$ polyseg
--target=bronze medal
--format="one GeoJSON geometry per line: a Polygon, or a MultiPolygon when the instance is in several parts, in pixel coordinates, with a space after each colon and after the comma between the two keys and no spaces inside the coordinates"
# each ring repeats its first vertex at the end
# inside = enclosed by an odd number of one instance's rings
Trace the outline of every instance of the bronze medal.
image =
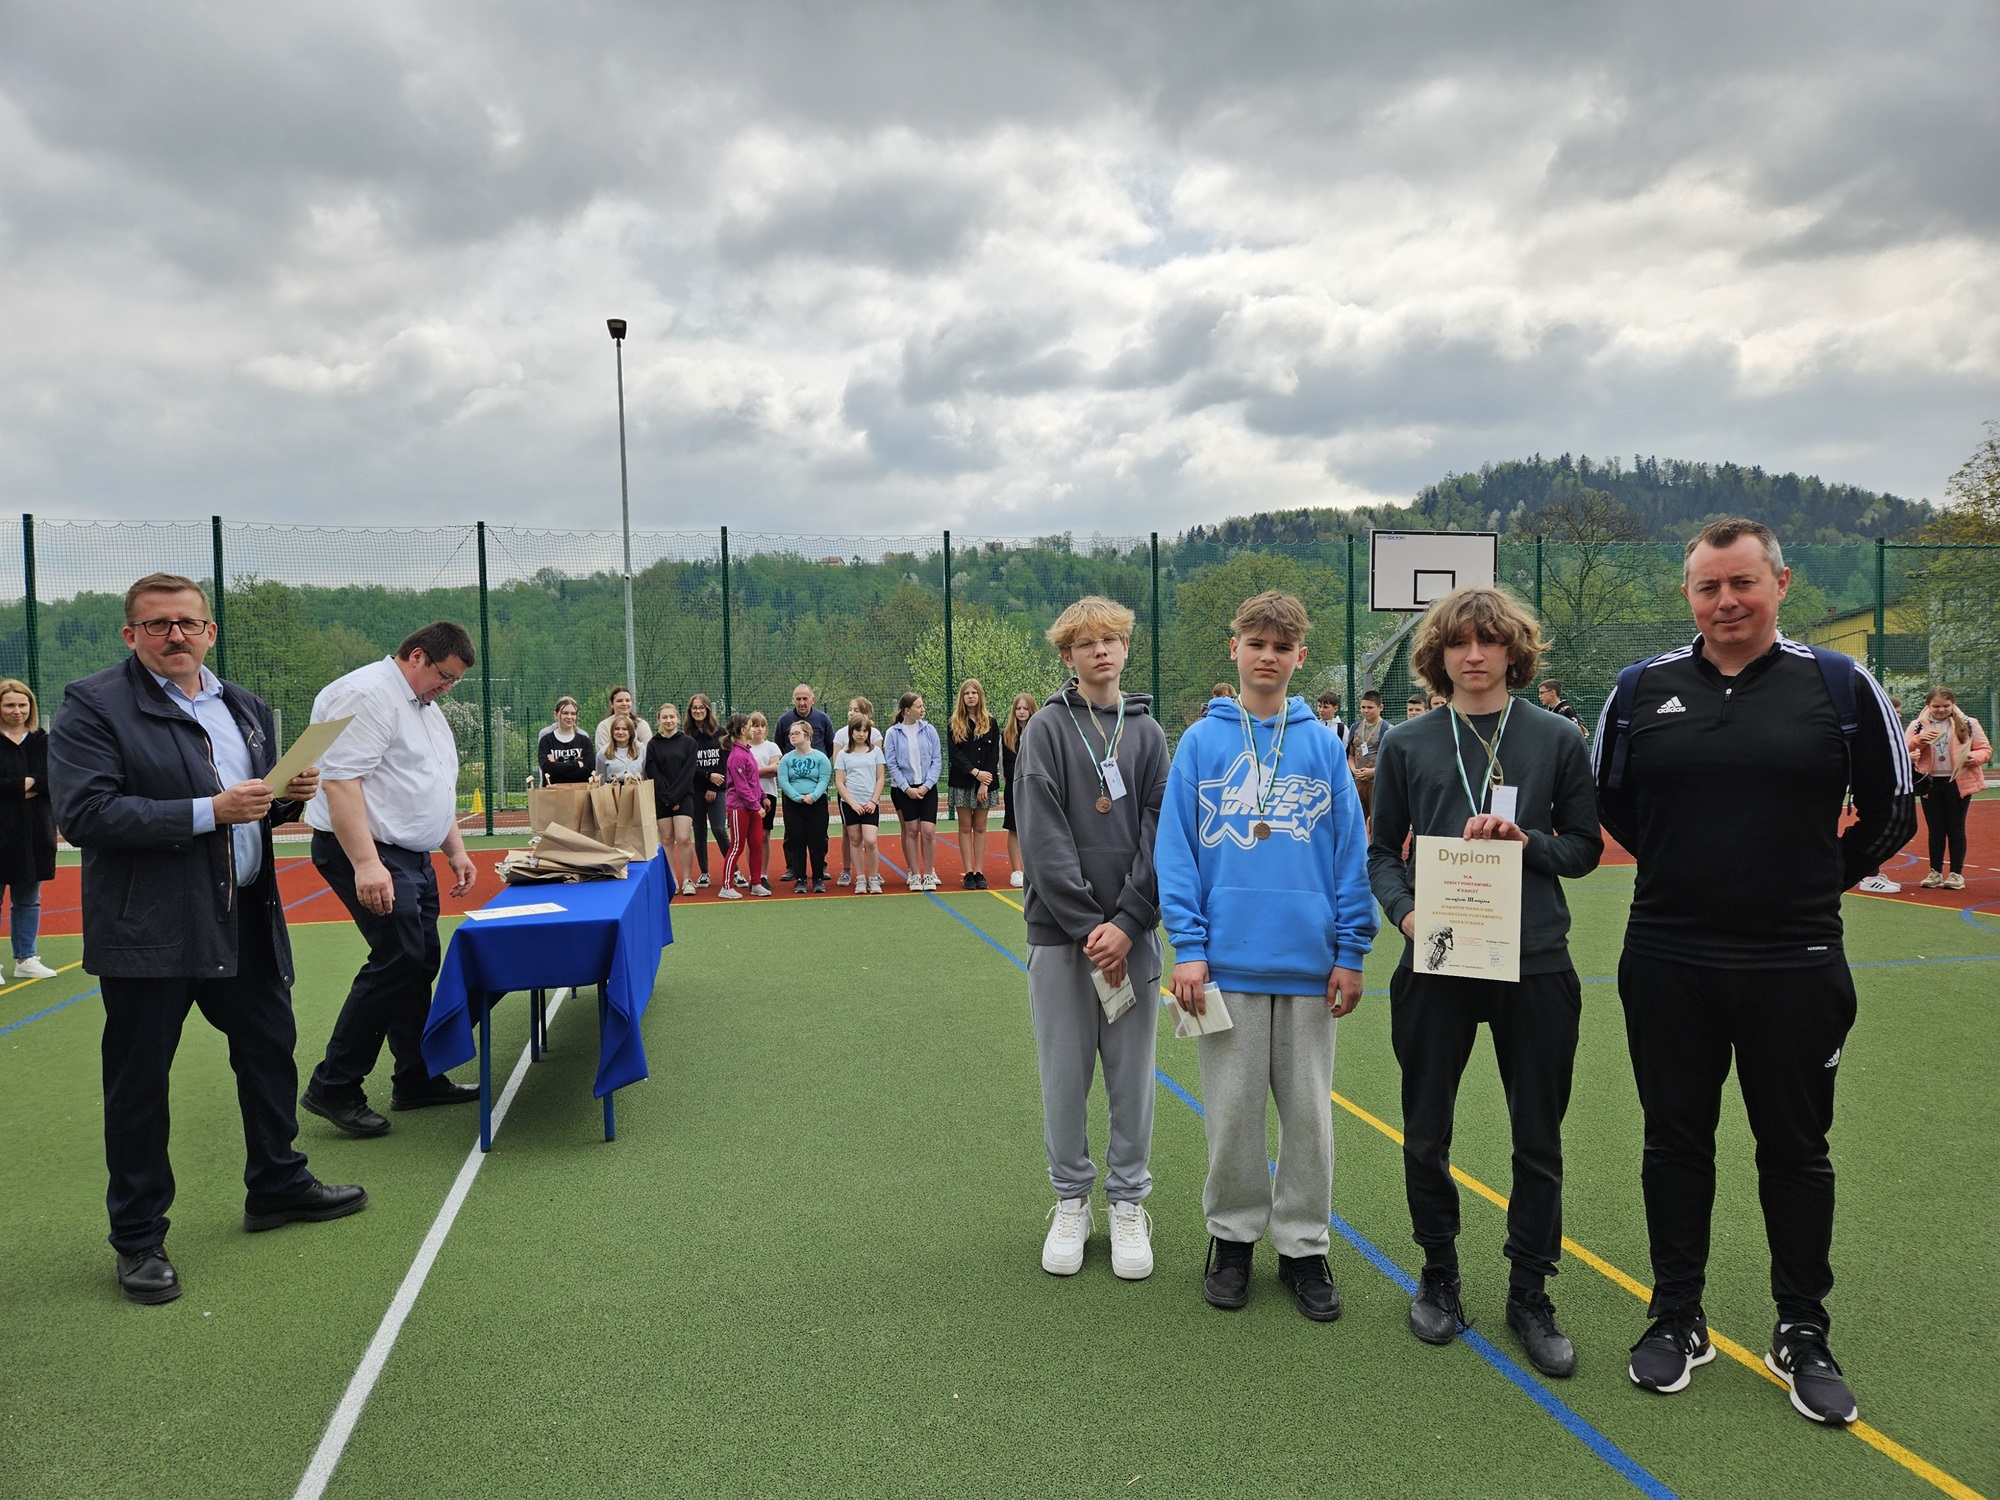
{"type": "Polygon", "coordinates": [[[1097,812],[1101,814],[1108,814],[1112,809],[1113,803],[1111,798],[1107,795],[1100,795],[1095,801],[1094,805],[1097,812]]]}
{"type": "Polygon", "coordinates": [[[1252,832],[1258,841],[1268,840],[1272,830],[1267,822],[1260,821],[1254,825],[1252,832]]]}

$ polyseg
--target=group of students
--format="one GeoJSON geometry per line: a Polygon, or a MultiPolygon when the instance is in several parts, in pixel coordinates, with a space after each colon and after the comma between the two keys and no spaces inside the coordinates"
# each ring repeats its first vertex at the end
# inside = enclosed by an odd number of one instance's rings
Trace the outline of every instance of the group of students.
{"type": "MultiPolygon", "coordinates": [[[[1543,708],[1512,696],[1530,687],[1545,644],[1533,612],[1500,589],[1460,588],[1431,606],[1413,635],[1412,670],[1439,702],[1386,729],[1374,696],[1345,746],[1288,687],[1306,658],[1309,617],[1297,598],[1266,592],[1239,607],[1228,645],[1240,682],[1214,696],[1170,756],[1148,699],[1119,685],[1134,616],[1110,600],[1090,597],[1067,609],[1048,635],[1074,676],[1024,730],[1012,789],[1026,870],[1027,984],[1042,1087],[1052,1208],[1040,1264],[1053,1275],[1077,1274],[1094,1225],[1087,1097],[1100,1061],[1110,1110],[1105,1186],[1113,1274],[1135,1280],[1152,1273],[1149,1158],[1159,986],[1171,995],[1177,1034],[1195,1034],[1207,1144],[1205,1300],[1223,1310],[1247,1304],[1257,1243],[1272,1239],[1280,1280],[1306,1318],[1333,1321],[1342,1305],[1328,1266],[1333,1150],[1330,1098],[1337,1020],[1357,1006],[1380,910],[1406,941],[1390,985],[1391,1041],[1401,1070],[1406,1198],[1424,1269],[1407,1317],[1416,1339],[1446,1345],[1468,1326],[1456,1246],[1461,1221],[1449,1162],[1457,1091],[1482,1022],[1492,1034],[1513,1137],[1505,1321],[1538,1371],[1562,1379],[1577,1366],[1547,1290],[1562,1251],[1562,1140],[1583,1007],[1562,884],[1596,868],[1608,829],[1639,862],[1618,985],[1645,1123],[1642,1179],[1655,1281],[1648,1326],[1627,1360],[1630,1381],[1655,1394],[1678,1393],[1714,1354],[1701,1306],[1713,1202],[1715,1122],[1732,1055],[1753,1126],[1778,1315],[1766,1361],[1803,1416],[1836,1426],[1855,1419],[1855,1400],[1827,1345],[1834,1182],[1827,1144],[1837,1066],[1856,1000],[1841,948],[1840,894],[1914,831],[1911,770],[1900,722],[1873,678],[1848,658],[1783,639],[1775,622],[1790,579],[1770,528],[1740,519],[1707,526],[1687,547],[1686,591],[1699,633],[1692,645],[1627,667],[1593,738],[1542,693],[1543,708]],[[1510,983],[1432,972],[1414,963],[1416,835],[1521,845],[1520,980],[1510,983]],[[1770,882],[1766,860],[1730,860],[1743,847],[1784,855],[1789,878],[1770,882]],[[1278,1105],[1278,1152],[1267,1159],[1266,1109],[1278,1105]],[[1850,791],[1859,817],[1842,833],[1841,802],[1850,791]],[[1162,927],[1176,962],[1163,976],[1162,927]]],[[[1956,741],[1956,720],[1928,742],[1956,741]]]]}
{"type": "Polygon", "coordinates": [[[661,704],[655,730],[634,715],[630,689],[617,687],[593,736],[579,730],[579,704],[567,695],[557,701],[555,723],[539,736],[536,763],[542,784],[645,779],[653,783],[660,835],[679,889],[710,887],[709,834],[724,857],[716,894],[725,900],[772,895],[767,869],[770,838],[782,813],[785,869],[775,879],[792,882],[794,894],[826,894],[832,813],[838,808],[844,856],[836,883],[858,895],[883,894],[879,832],[885,790],[898,818],[905,884],[913,891],[937,890],[936,837],[941,791],[959,826],[965,889],[984,889],[989,815],[1000,810],[1014,887],[1022,886],[1021,859],[1008,792],[1022,729],[1040,705],[1031,693],[1016,693],[1003,718],[994,717],[978,678],[962,682],[948,725],[949,756],[920,692],[902,693],[891,723],[879,728],[870,699],[850,698],[846,723],[836,728],[809,685],[799,684],[773,735],[763,712],[736,713],[720,723],[708,694],[691,694],[684,720],[677,704],[661,704]]]}

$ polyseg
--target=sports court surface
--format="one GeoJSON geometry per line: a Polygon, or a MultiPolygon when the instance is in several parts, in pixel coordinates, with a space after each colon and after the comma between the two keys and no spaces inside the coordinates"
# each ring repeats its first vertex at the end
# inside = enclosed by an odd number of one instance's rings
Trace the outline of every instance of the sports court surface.
{"type": "MultiPolygon", "coordinates": [[[[1841,1061],[1833,1346],[1855,1385],[1865,1426],[1843,1433],[1805,1423],[1758,1365],[1772,1317],[1748,1131],[1733,1092],[1725,1101],[1708,1315],[1730,1344],[1680,1397],[1647,1397],[1625,1379],[1625,1350],[1643,1329],[1647,1264],[1638,1186],[1639,1120],[1612,975],[1632,876],[1616,863],[1570,888],[1586,1011],[1566,1143],[1568,1257],[1552,1291],[1581,1363],[1568,1383],[1534,1377],[1502,1319],[1506,1132],[1491,1053],[1476,1052],[1459,1107],[1468,1309],[1481,1336],[1432,1350],[1405,1331],[1406,1285],[1419,1263],[1403,1203],[1386,986],[1393,945],[1370,960],[1368,999],[1339,1029],[1334,1272],[1347,1304],[1340,1323],[1314,1326],[1293,1312],[1264,1246],[1246,1312],[1222,1314],[1201,1303],[1203,1145],[1194,1044],[1161,1036],[1152,1200],[1158,1270],[1142,1284],[1112,1278],[1101,1220],[1082,1275],[1059,1281],[1038,1269],[1047,1193],[1015,892],[680,903],[646,1031],[653,1078],[619,1094],[619,1140],[606,1144],[588,1091],[595,1051],[590,997],[557,1010],[551,1058],[526,1076],[343,1446],[322,1438],[469,1158],[471,1110],[398,1114],[389,1137],[351,1142],[308,1115],[300,1138],[320,1176],[369,1187],[364,1214],[250,1237],[241,1231],[240,1136],[221,1038],[194,1020],[176,1072],[174,1258],[189,1291],[164,1309],[118,1301],[104,1231],[95,983],[78,969],[0,992],[0,1487],[5,1496],[292,1496],[318,1454],[328,1496],[797,1494],[2000,1495],[2000,1089],[2000,829],[1980,804],[1966,891],[1846,900],[1862,1012],[1841,1061]]],[[[301,1059],[315,1059],[362,948],[306,865],[283,875],[293,910],[301,1059]]],[[[524,1005],[512,997],[496,1012],[495,1087],[526,1047],[524,1005]]],[[[79,940],[52,935],[43,956],[73,966],[79,940]]]]}

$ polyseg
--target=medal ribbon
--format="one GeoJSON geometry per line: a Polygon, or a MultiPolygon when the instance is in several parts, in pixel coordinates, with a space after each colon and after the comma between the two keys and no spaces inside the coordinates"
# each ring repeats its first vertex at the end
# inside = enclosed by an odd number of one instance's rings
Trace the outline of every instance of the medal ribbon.
{"type": "MultiPolygon", "coordinates": [[[[1254,722],[1247,710],[1240,710],[1246,748],[1252,760],[1253,779],[1256,790],[1256,809],[1260,819],[1265,815],[1266,783],[1263,774],[1263,763],[1256,747],[1254,722]]],[[[1282,763],[1282,751],[1289,715],[1290,704],[1288,700],[1280,711],[1274,735],[1271,773],[1274,780],[1282,763]]]]}
{"type": "MultiPolygon", "coordinates": [[[[1066,693],[1063,699],[1065,708],[1092,764],[1100,789],[1100,796],[1109,796],[1109,789],[1101,769],[1101,760],[1115,760],[1117,750],[1121,744],[1126,712],[1126,699],[1120,690],[1115,731],[1107,738],[1104,752],[1101,758],[1090,744],[1089,739],[1076,716],[1066,693]]],[[[1095,708],[1092,704],[1092,716],[1094,722],[1095,708]]]]}
{"type": "MultiPolygon", "coordinates": [[[[1450,711],[1454,750],[1454,763],[1475,817],[1487,810],[1480,797],[1475,797],[1466,775],[1457,726],[1460,714],[1454,706],[1450,711]]],[[[1494,767],[1498,762],[1498,753],[1514,700],[1510,697],[1501,715],[1492,745],[1488,748],[1483,740],[1478,741],[1488,752],[1487,770],[1482,786],[1486,804],[1490,805],[1491,790],[1494,767]]],[[[1478,739],[1477,731],[1473,729],[1474,737],[1478,739]]]]}

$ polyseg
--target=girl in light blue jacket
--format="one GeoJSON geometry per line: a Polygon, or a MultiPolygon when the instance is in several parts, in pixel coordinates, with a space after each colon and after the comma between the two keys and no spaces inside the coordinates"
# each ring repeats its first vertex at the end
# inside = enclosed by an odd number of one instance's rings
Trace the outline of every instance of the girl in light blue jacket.
{"type": "Polygon", "coordinates": [[[938,810],[937,786],[942,766],[941,745],[937,730],[925,720],[925,701],[919,692],[906,692],[901,696],[896,721],[887,729],[884,751],[892,787],[891,794],[898,815],[907,882],[911,891],[938,889],[935,861],[936,826],[938,810]]]}

